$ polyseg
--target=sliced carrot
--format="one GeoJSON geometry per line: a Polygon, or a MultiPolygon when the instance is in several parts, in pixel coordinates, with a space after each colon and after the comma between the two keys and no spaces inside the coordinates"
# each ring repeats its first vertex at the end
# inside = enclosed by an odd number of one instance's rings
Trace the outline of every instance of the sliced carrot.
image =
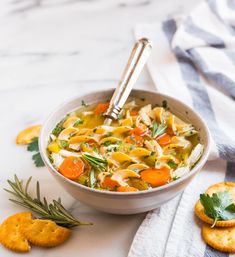
{"type": "Polygon", "coordinates": [[[71,156],[66,158],[65,158],[62,164],[60,165],[59,170],[60,173],[67,178],[71,179],[72,180],[76,180],[82,174],[84,170],[84,166],[85,166],[82,160],[81,159],[76,157],[71,156]]]}
{"type": "Polygon", "coordinates": [[[155,187],[163,185],[170,181],[171,177],[170,173],[170,169],[164,167],[160,169],[152,168],[150,168],[146,169],[141,172],[141,178],[148,183],[152,185],[151,186],[155,187]]]}
{"type": "Polygon", "coordinates": [[[95,114],[98,115],[102,114],[103,113],[108,109],[109,105],[109,103],[99,103],[96,107],[94,111],[95,114]]]}
{"type": "Polygon", "coordinates": [[[138,111],[132,110],[131,112],[130,110],[130,115],[132,116],[136,116],[140,113],[138,111]]]}
{"type": "Polygon", "coordinates": [[[144,141],[142,137],[138,135],[134,134],[131,134],[131,135],[125,138],[125,142],[127,143],[134,144],[138,146],[143,146],[143,141],[144,141]]]}
{"type": "Polygon", "coordinates": [[[139,136],[146,132],[147,127],[145,125],[141,125],[141,127],[135,127],[131,132],[131,133],[139,136]]]}
{"type": "Polygon", "coordinates": [[[163,134],[156,139],[158,143],[162,146],[165,146],[171,143],[171,137],[167,134],[165,133],[163,134]]]}
{"type": "Polygon", "coordinates": [[[106,176],[102,184],[102,187],[110,190],[114,190],[115,188],[120,186],[119,183],[113,180],[112,180],[110,176],[106,176]]]}
{"type": "Polygon", "coordinates": [[[137,191],[139,190],[134,187],[128,186],[120,186],[117,188],[117,192],[132,192],[137,191]]]}

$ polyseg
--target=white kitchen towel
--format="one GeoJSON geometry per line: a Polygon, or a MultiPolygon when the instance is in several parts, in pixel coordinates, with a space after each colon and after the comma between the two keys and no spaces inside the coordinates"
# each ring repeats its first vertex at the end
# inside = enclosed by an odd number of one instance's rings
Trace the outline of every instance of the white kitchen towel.
{"type": "Polygon", "coordinates": [[[201,238],[200,231],[200,222],[195,218],[193,210],[195,202],[200,194],[211,184],[222,181],[235,181],[235,135],[234,131],[235,125],[235,7],[234,0],[209,0],[202,3],[186,17],[180,16],[159,23],[143,24],[138,25],[135,30],[136,37],[147,37],[151,39],[154,45],[152,55],[148,63],[148,69],[158,91],[176,97],[192,107],[206,120],[212,135],[214,144],[212,148],[211,160],[206,165],[203,170],[190,184],[180,196],[156,210],[149,212],[136,234],[129,252],[129,257],[196,257],[229,256],[214,250],[205,244],[201,238]]]}

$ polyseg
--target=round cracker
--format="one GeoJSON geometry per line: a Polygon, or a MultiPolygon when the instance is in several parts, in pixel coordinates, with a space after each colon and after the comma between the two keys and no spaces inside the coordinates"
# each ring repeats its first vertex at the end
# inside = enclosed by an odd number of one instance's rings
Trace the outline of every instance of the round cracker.
{"type": "Polygon", "coordinates": [[[16,144],[27,144],[31,143],[34,138],[39,137],[40,131],[42,126],[40,125],[35,125],[31,126],[27,128],[26,128],[19,133],[16,138],[16,144]]]}
{"type": "Polygon", "coordinates": [[[235,227],[225,228],[220,228],[216,227],[212,228],[209,226],[205,224],[202,228],[202,236],[206,243],[212,247],[213,248],[222,252],[235,253],[235,227]]]}
{"type": "Polygon", "coordinates": [[[231,194],[233,198],[233,199],[235,203],[235,182],[222,182],[215,184],[211,186],[207,189],[205,193],[210,195],[210,196],[214,193],[222,192],[227,191],[229,191],[231,194]]]}
{"type": "MultiPolygon", "coordinates": [[[[205,193],[211,196],[214,193],[229,191],[232,196],[234,204],[235,202],[235,183],[233,182],[222,182],[211,186],[207,189],[205,193]]],[[[212,225],[214,222],[214,220],[206,215],[204,211],[204,208],[201,203],[200,200],[198,200],[195,205],[195,212],[196,214],[200,219],[208,224],[212,225]]],[[[230,227],[235,226],[235,219],[230,219],[232,220],[227,220],[217,221],[215,225],[217,227],[230,227]]]]}
{"type": "Polygon", "coordinates": [[[68,239],[71,233],[69,229],[59,226],[54,222],[50,220],[44,220],[34,219],[36,220],[31,220],[27,222],[21,227],[21,231],[28,241],[35,245],[45,247],[51,247],[56,246],[61,244],[68,239]]]}
{"type": "Polygon", "coordinates": [[[23,213],[18,213],[13,215],[9,217],[1,224],[0,229],[0,241],[2,245],[9,249],[13,251],[20,252],[26,252],[30,251],[30,246],[28,241],[23,235],[20,230],[21,226],[26,222],[30,220],[31,220],[32,214],[29,212],[21,212],[23,213]]]}

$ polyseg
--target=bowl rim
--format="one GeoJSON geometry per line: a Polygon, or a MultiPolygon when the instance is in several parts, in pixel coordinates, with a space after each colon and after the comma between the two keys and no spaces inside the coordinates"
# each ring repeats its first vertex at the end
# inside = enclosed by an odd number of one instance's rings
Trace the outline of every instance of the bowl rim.
{"type": "Polygon", "coordinates": [[[195,174],[203,167],[207,160],[210,152],[211,144],[211,136],[208,127],[205,122],[200,115],[189,106],[176,98],[159,92],[158,91],[139,89],[132,89],[132,91],[148,93],[153,93],[153,94],[168,98],[170,101],[172,100],[177,102],[181,104],[181,106],[193,113],[197,118],[200,122],[202,126],[205,131],[207,144],[205,147],[204,151],[201,157],[194,167],[190,171],[189,173],[176,180],[162,186],[161,186],[147,190],[131,192],[120,192],[94,189],[87,186],[82,185],[63,176],[63,175],[59,173],[51,163],[48,157],[45,149],[43,149],[43,141],[42,137],[44,134],[44,130],[47,124],[50,123],[52,117],[60,110],[71,102],[76,100],[76,99],[84,97],[90,94],[106,93],[110,93],[116,89],[114,87],[109,89],[92,91],[88,93],[81,94],[71,98],[61,104],[56,108],[50,114],[45,121],[40,132],[39,139],[39,150],[43,160],[47,168],[57,176],[66,182],[84,190],[86,190],[90,193],[95,193],[103,195],[124,196],[130,195],[135,196],[145,194],[149,194],[170,188],[175,186],[190,178],[195,174]]]}

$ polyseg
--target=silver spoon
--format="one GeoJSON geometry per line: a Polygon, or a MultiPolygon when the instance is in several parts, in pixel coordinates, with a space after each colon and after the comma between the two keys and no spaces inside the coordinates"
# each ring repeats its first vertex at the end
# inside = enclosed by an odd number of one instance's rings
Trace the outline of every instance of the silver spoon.
{"type": "Polygon", "coordinates": [[[105,125],[110,125],[112,121],[118,119],[119,114],[129,95],[135,82],[136,82],[143,68],[146,63],[151,51],[152,47],[152,43],[146,38],[140,38],[135,44],[132,51],[121,78],[116,89],[115,90],[113,95],[110,101],[108,109],[104,115],[106,118],[104,122],[105,125]]]}

